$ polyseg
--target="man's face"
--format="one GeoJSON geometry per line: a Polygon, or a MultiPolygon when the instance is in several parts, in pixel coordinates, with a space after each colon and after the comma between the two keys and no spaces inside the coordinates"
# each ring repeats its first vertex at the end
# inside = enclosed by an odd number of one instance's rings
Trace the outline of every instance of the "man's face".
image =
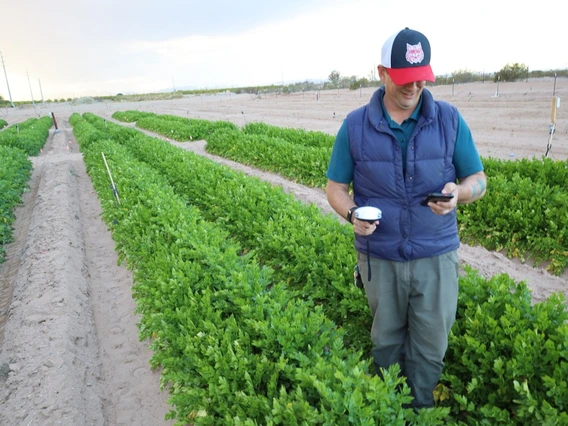
{"type": "Polygon", "coordinates": [[[389,112],[401,111],[412,112],[416,107],[419,101],[422,92],[425,85],[425,81],[417,81],[400,86],[395,84],[389,76],[386,68],[379,66],[379,75],[381,80],[385,86],[385,94],[384,101],[386,106],[389,110],[389,112]]]}

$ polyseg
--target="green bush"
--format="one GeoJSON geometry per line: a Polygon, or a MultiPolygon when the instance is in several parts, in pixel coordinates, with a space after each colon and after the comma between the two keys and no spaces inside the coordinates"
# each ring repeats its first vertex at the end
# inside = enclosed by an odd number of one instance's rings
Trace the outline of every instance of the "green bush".
{"type": "Polygon", "coordinates": [[[568,313],[565,300],[561,293],[552,295],[545,301],[532,305],[531,294],[525,283],[516,283],[505,274],[495,276],[489,280],[480,277],[478,273],[468,268],[468,275],[460,281],[460,288],[457,320],[451,332],[448,351],[445,360],[446,365],[442,379],[452,400],[442,404],[451,406],[456,419],[468,418],[468,424],[549,425],[568,425],[568,313]]]}

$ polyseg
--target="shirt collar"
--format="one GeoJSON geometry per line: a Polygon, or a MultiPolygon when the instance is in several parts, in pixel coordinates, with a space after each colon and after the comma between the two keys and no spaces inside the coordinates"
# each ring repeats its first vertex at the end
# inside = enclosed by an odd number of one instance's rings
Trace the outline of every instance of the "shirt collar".
{"type": "MultiPolygon", "coordinates": [[[[384,106],[383,99],[385,94],[385,90],[379,98],[382,110],[385,118],[390,128],[393,124],[397,126],[399,125],[393,121],[384,106]]],[[[422,100],[423,98],[421,94],[418,104],[410,116],[405,121],[409,120],[418,121],[421,113],[422,105],[422,100]]]]}

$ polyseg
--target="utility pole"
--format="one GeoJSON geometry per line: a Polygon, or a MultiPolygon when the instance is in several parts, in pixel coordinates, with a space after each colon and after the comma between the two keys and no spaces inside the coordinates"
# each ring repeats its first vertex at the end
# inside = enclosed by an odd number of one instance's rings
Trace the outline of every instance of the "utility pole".
{"type": "Polygon", "coordinates": [[[42,105],[45,105],[43,94],[42,90],[41,81],[42,80],[38,79],[40,91],[42,101],[42,105]]]}
{"type": "Polygon", "coordinates": [[[27,70],[26,70],[28,81],[31,97],[33,106],[35,107],[35,103],[34,101],[33,94],[30,81],[29,78],[29,74],[27,70]]]}
{"type": "Polygon", "coordinates": [[[0,57],[2,61],[4,71],[6,82],[8,88],[8,92],[12,108],[14,108],[15,107],[13,102],[10,90],[7,76],[4,62],[3,57],[1,51],[0,53],[0,57]]]}

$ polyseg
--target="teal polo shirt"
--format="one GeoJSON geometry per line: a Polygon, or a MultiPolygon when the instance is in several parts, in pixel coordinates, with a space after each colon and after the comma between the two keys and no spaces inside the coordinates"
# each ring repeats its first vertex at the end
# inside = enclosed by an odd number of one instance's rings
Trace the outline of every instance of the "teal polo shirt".
{"type": "MultiPolygon", "coordinates": [[[[458,111],[458,126],[453,158],[453,162],[458,178],[464,178],[483,170],[483,166],[476,147],[469,127],[458,111]]],[[[344,120],[336,136],[326,175],[328,179],[339,183],[348,184],[352,182],[354,170],[354,162],[351,155],[349,144],[348,126],[346,120],[344,120]]],[[[409,118],[403,121],[400,125],[392,120],[384,107],[382,97],[381,102],[383,107],[384,115],[389,127],[399,142],[403,156],[403,167],[406,168],[407,146],[420,116],[422,104],[422,96],[417,106],[409,118]]]]}

